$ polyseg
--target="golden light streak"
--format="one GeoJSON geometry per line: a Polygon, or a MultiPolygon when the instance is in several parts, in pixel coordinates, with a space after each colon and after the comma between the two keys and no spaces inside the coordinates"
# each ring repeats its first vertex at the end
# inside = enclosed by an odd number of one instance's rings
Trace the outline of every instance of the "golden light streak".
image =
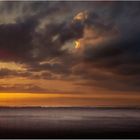
{"type": "Polygon", "coordinates": [[[65,94],[51,93],[0,93],[0,99],[11,99],[12,100],[18,98],[37,98],[42,97],[51,98],[56,97],[54,98],[59,97],[70,97],[73,95],[69,94],[65,94]]]}
{"type": "Polygon", "coordinates": [[[78,49],[80,48],[80,42],[79,41],[75,41],[75,48],[78,49]]]}

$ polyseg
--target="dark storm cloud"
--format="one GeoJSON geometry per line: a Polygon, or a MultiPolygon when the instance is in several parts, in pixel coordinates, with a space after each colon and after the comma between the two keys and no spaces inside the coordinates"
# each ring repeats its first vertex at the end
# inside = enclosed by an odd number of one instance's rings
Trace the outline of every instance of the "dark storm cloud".
{"type": "MultiPolygon", "coordinates": [[[[102,31],[100,35],[106,30],[105,34],[110,31],[113,26],[115,26],[118,28],[120,35],[116,37],[116,38],[109,41],[94,45],[90,44],[87,47],[86,45],[83,54],[83,63],[85,63],[83,68],[85,67],[91,71],[85,70],[79,73],[79,70],[76,74],[80,75],[85,79],[90,80],[84,84],[80,84],[82,85],[101,87],[113,90],[126,91],[139,91],[140,89],[140,79],[139,81],[140,73],[140,50],[139,45],[140,47],[140,42],[139,38],[140,34],[139,24],[140,20],[138,16],[140,12],[138,9],[140,3],[132,3],[132,7],[130,8],[131,3],[122,3],[121,11],[120,13],[119,8],[118,6],[118,11],[115,12],[116,16],[116,20],[114,17],[111,19],[112,24],[108,24],[110,26],[103,26],[107,24],[101,24],[97,22],[97,19],[95,23],[90,21],[88,22],[92,25],[91,26],[99,27],[98,31],[102,31]],[[97,71],[94,71],[94,69],[99,69],[100,73],[100,76],[97,71]],[[110,72],[111,76],[106,74],[110,72]],[[121,16],[119,18],[117,14],[121,16]],[[133,21],[132,23],[131,19],[132,17],[133,21]],[[113,19],[114,21],[113,23],[112,21],[113,19]],[[121,13],[122,15],[119,14],[121,13]]],[[[94,19],[98,17],[94,15],[94,19]]]]}
{"type": "Polygon", "coordinates": [[[85,80],[84,85],[102,87],[113,90],[126,90],[139,91],[140,80],[136,77],[140,77],[140,38],[139,40],[140,32],[140,17],[139,19],[140,12],[139,8],[140,6],[140,2],[10,2],[2,3],[1,15],[3,15],[6,11],[8,14],[13,13],[9,17],[15,14],[14,11],[17,13],[13,23],[7,18],[6,22],[10,23],[0,23],[0,61],[14,61],[17,63],[22,63],[26,65],[27,71],[23,73],[11,71],[4,69],[0,70],[0,77],[4,77],[7,75],[11,75],[22,76],[30,78],[54,79],[58,79],[58,74],[60,79],[64,79],[64,77],[70,78],[72,76],[76,79],[85,80]],[[75,53],[63,48],[66,44],[74,41],[81,38],[83,41],[82,51],[75,53]],[[89,37],[84,38],[86,28],[91,31],[94,35],[91,36],[89,42],[89,37]],[[85,14],[80,20],[73,17],[80,12],[85,14]],[[95,43],[94,39],[101,39],[100,43],[95,43]],[[56,58],[57,62],[47,62],[56,58]],[[40,75],[34,75],[33,72],[40,72],[40,75]]]}
{"type": "Polygon", "coordinates": [[[23,60],[27,58],[30,58],[30,52],[33,46],[31,46],[32,36],[32,34],[34,30],[36,23],[36,21],[30,19],[24,22],[19,22],[15,24],[1,24],[0,27],[0,49],[1,57],[0,55],[1,60],[5,60],[9,61],[13,60],[14,61],[23,60]]]}
{"type": "MultiPolygon", "coordinates": [[[[65,10],[61,8],[65,5],[63,2],[61,4],[56,2],[51,2],[53,3],[47,2],[42,2],[44,3],[36,2],[16,2],[10,2],[8,3],[2,3],[6,7],[2,9],[8,13],[9,13],[15,10],[15,6],[20,7],[21,7],[22,10],[27,8],[32,14],[28,16],[29,15],[24,14],[20,16],[15,19],[16,23],[14,23],[0,24],[0,51],[1,57],[0,55],[1,60],[4,60],[11,61],[11,59],[15,59],[12,61],[32,61],[31,63],[38,60],[35,59],[43,59],[45,58],[43,57],[49,57],[48,55],[50,55],[50,57],[55,56],[58,56],[64,53],[60,49],[62,45],[64,43],[59,41],[52,43],[52,39],[55,35],[59,34],[62,29],[70,23],[60,23],[56,24],[54,23],[50,23],[47,27],[47,29],[42,29],[45,30],[41,33],[39,33],[35,31],[37,27],[41,23],[39,23],[42,18],[46,18],[46,17],[63,11],[65,10]],[[33,55],[36,50],[38,51],[39,56],[36,58],[33,55]],[[12,8],[8,9],[9,5],[12,5],[12,8]]],[[[67,37],[67,34],[71,34],[69,38],[73,38],[73,34],[75,34],[77,28],[74,24],[73,27],[73,31],[71,31],[75,33],[70,33],[72,28],[68,27],[64,30],[68,32],[65,34],[67,37]]],[[[61,37],[61,40],[63,40],[63,37],[61,37]]]]}
{"type": "Polygon", "coordinates": [[[86,48],[84,52],[83,62],[84,60],[87,65],[85,65],[85,67],[89,67],[91,69],[98,68],[101,72],[102,70],[103,75],[97,76],[96,74],[98,73],[91,72],[85,75],[83,71],[83,75],[85,79],[88,79],[92,80],[94,81],[89,81],[95,86],[99,86],[110,89],[118,90],[135,91],[139,91],[140,89],[140,79],[139,81],[140,73],[140,46],[139,48],[140,44],[139,36],[140,34],[136,34],[131,37],[127,39],[125,38],[127,37],[121,37],[115,41],[110,42],[106,44],[101,44],[101,46],[96,46],[92,47],[92,46],[86,48]],[[105,76],[104,72],[108,72],[112,74],[112,77],[108,76],[105,76]],[[104,77],[106,78],[104,80],[103,76],[104,77]],[[98,80],[95,82],[94,80],[98,80]]]}
{"type": "MultiPolygon", "coordinates": [[[[140,89],[140,79],[139,81],[140,75],[140,67],[139,63],[140,59],[139,42],[136,43],[135,41],[131,40],[125,43],[120,43],[117,46],[115,45],[119,43],[114,43],[105,47],[98,49],[87,49],[84,55],[85,55],[84,63],[87,63],[83,66],[91,70],[89,71],[87,70],[80,72],[83,78],[89,80],[88,84],[86,84],[86,85],[102,87],[107,88],[113,90],[120,90],[125,91],[123,90],[130,91],[139,91],[140,89]],[[99,70],[99,75],[97,71],[94,71],[95,68],[99,70]],[[110,73],[110,75],[107,74],[110,73]]],[[[79,74],[79,71],[76,73],[79,74]]]]}
{"type": "Polygon", "coordinates": [[[102,44],[101,46],[91,47],[87,47],[89,48],[85,49],[84,56],[85,54],[85,60],[89,62],[95,62],[95,65],[100,66],[106,67],[107,68],[116,67],[123,64],[127,66],[129,65],[136,66],[139,64],[140,60],[139,55],[140,57],[140,51],[139,44],[140,46],[139,34],[138,34],[135,36],[131,37],[131,39],[126,39],[122,37],[117,40],[113,42],[110,42],[106,44],[102,44]]]}

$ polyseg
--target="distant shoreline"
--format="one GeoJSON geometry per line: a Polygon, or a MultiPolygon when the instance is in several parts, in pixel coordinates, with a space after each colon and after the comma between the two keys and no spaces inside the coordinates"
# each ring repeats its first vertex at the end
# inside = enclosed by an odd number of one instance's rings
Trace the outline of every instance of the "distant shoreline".
{"type": "Polygon", "coordinates": [[[72,107],[74,106],[70,107],[72,106],[60,107],[52,107],[38,106],[1,106],[0,109],[138,109],[139,111],[140,107],[90,107],[78,106],[72,107]]]}

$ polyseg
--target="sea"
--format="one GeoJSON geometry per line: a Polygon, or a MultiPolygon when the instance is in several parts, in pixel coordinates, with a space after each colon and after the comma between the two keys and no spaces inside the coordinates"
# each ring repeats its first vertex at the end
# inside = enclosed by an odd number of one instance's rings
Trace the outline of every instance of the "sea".
{"type": "Polygon", "coordinates": [[[47,107],[0,107],[0,138],[140,138],[140,108],[124,108],[102,107],[47,107]]]}

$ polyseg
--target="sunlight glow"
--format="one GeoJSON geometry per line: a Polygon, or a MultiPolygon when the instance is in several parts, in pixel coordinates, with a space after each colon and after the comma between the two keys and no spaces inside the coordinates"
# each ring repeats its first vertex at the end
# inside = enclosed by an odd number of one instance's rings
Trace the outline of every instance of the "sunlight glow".
{"type": "Polygon", "coordinates": [[[83,21],[86,19],[87,19],[88,13],[87,15],[87,11],[83,11],[85,12],[81,12],[77,14],[74,18],[74,20],[78,20],[83,21]]]}
{"type": "Polygon", "coordinates": [[[76,49],[80,48],[80,42],[79,41],[75,41],[75,47],[76,49]]]}
{"type": "Polygon", "coordinates": [[[22,71],[26,70],[25,66],[21,64],[19,64],[12,62],[0,62],[0,69],[6,69],[13,70],[22,71]]]}

